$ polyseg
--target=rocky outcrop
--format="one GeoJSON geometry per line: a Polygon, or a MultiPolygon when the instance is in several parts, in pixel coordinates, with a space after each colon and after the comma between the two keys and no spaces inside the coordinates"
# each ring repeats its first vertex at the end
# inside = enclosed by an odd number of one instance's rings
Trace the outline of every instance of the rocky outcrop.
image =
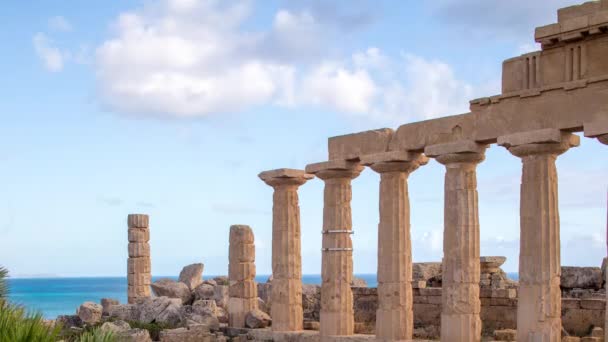
{"type": "Polygon", "coordinates": [[[252,329],[265,328],[270,325],[272,321],[269,315],[259,309],[255,309],[247,313],[245,317],[245,326],[252,329]]]}
{"type": "Polygon", "coordinates": [[[191,302],[193,298],[193,296],[190,290],[187,285],[181,282],[177,282],[173,280],[164,278],[166,279],[161,279],[155,282],[151,285],[153,291],[156,296],[161,297],[163,296],[171,298],[179,298],[182,302],[182,304],[187,304],[191,302]]]}
{"type": "Polygon", "coordinates": [[[200,263],[195,263],[197,264],[192,264],[184,267],[179,275],[179,282],[186,284],[190,290],[193,290],[203,282],[202,277],[204,266],[204,264],[200,263]]]}
{"type": "Polygon", "coordinates": [[[90,324],[94,324],[100,322],[101,320],[103,309],[101,305],[91,302],[84,302],[79,308],[77,312],[78,317],[84,322],[90,324]]]}
{"type": "Polygon", "coordinates": [[[110,332],[116,335],[119,333],[124,332],[131,329],[130,325],[126,322],[121,320],[115,320],[117,321],[106,322],[101,325],[100,330],[104,332],[110,332]]]}

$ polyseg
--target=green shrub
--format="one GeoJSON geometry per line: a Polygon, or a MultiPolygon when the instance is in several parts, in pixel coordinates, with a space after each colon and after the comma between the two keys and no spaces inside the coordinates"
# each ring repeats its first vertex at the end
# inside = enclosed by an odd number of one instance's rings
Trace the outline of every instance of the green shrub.
{"type": "Polygon", "coordinates": [[[165,329],[169,329],[172,327],[167,324],[154,322],[152,323],[146,323],[135,321],[128,321],[131,328],[144,329],[148,331],[152,340],[160,340],[160,332],[165,329]]]}
{"type": "Polygon", "coordinates": [[[60,328],[59,326],[52,326],[44,321],[41,314],[37,313],[27,313],[24,308],[7,302],[7,301],[0,299],[0,342],[51,342],[56,341],[60,328]]]}
{"type": "Polygon", "coordinates": [[[103,332],[98,327],[90,331],[86,331],[79,336],[75,341],[80,342],[112,342],[116,341],[116,337],[114,336],[112,332],[103,332]]]}

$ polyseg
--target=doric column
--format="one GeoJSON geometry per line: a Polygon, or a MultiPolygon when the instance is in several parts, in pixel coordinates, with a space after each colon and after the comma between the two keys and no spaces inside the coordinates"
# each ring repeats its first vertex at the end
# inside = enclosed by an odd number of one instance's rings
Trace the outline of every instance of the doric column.
{"type": "MultiPolygon", "coordinates": [[[[599,142],[603,144],[608,145],[608,119],[603,120],[584,124],[584,133],[585,137],[593,138],[597,138],[599,142]]],[[[608,290],[606,293],[606,308],[605,312],[604,339],[606,341],[608,341],[608,290]]],[[[603,3],[608,10],[608,0],[604,0],[603,3]]],[[[606,231],[606,235],[608,238],[608,221],[607,224],[606,231]]],[[[603,280],[608,282],[608,273],[606,271],[607,278],[603,280]]],[[[608,240],[607,242],[607,250],[608,248],[608,240]]]]}
{"type": "Polygon", "coordinates": [[[302,285],[301,251],[300,213],[297,190],[299,186],[315,176],[306,173],[302,170],[284,169],[279,169],[260,173],[259,177],[274,189],[273,200],[272,245],[272,270],[273,274],[271,297],[272,304],[271,308],[272,326],[272,331],[296,331],[303,330],[302,285]]]}
{"type": "Polygon", "coordinates": [[[479,288],[480,276],[480,256],[478,202],[476,171],[477,165],[484,160],[484,153],[487,146],[471,141],[458,141],[458,142],[429,146],[425,150],[426,155],[434,158],[446,167],[444,190],[444,226],[442,276],[442,295],[441,340],[452,342],[475,342],[481,340],[481,330],[479,288]]]}
{"type": "Polygon", "coordinates": [[[127,269],[128,277],[128,303],[133,304],[138,298],[143,298],[150,297],[151,293],[150,287],[151,281],[151,265],[149,240],[150,236],[149,227],[149,216],[140,214],[130,214],[128,217],[128,238],[129,242],[128,249],[128,256],[129,254],[127,269]]]}
{"type": "Polygon", "coordinates": [[[229,246],[229,299],[228,304],[229,326],[239,328],[245,327],[245,318],[247,313],[257,308],[257,286],[255,282],[255,252],[254,237],[251,227],[244,225],[234,225],[230,227],[229,246]]]}
{"type": "Polygon", "coordinates": [[[559,223],[557,173],[555,163],[557,156],[563,153],[571,147],[579,144],[578,136],[551,128],[537,131],[521,133],[498,138],[498,144],[507,148],[514,155],[522,159],[523,167],[520,204],[520,249],[519,272],[519,291],[517,317],[517,341],[557,342],[561,340],[560,245],[560,228],[559,223]]]}
{"type": "Polygon", "coordinates": [[[410,211],[407,179],[410,173],[427,163],[428,159],[419,153],[410,153],[406,151],[396,151],[364,156],[360,162],[369,166],[381,175],[379,199],[378,252],[378,266],[377,271],[378,287],[378,308],[376,314],[376,338],[381,341],[396,341],[411,340],[413,332],[413,302],[411,280],[412,282],[412,259],[410,229],[410,211]]]}
{"type": "Polygon", "coordinates": [[[322,163],[314,164],[306,166],[306,172],[314,174],[325,182],[324,195],[322,261],[322,276],[320,322],[320,337],[352,335],[354,331],[353,297],[351,286],[353,271],[353,253],[351,236],[352,230],[351,203],[352,192],[351,187],[351,180],[357,177],[364,168],[360,164],[344,161],[331,161],[322,163]]]}

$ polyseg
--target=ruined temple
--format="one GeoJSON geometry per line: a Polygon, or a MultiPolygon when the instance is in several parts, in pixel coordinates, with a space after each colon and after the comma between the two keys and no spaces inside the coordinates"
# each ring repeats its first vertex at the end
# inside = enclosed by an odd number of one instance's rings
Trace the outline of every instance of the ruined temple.
{"type": "MultiPolygon", "coordinates": [[[[258,310],[255,298],[269,293],[271,328],[251,332],[248,338],[257,340],[300,341],[374,340],[383,341],[406,341],[415,337],[438,338],[446,342],[475,342],[497,329],[517,329],[513,339],[522,342],[560,342],[564,333],[583,337],[591,328],[605,328],[605,271],[593,269],[589,288],[563,277],[568,270],[561,267],[556,158],[580,144],[579,132],[608,146],[608,0],[601,0],[559,9],[557,23],[536,28],[535,39],[543,49],[503,61],[502,94],[471,100],[469,113],[405,124],[395,129],[385,128],[328,138],[328,160],[307,165],[304,170],[283,169],[261,172],[260,179],[273,188],[272,261],[272,290],[253,286],[255,271],[252,231],[236,227],[230,233],[230,298],[228,305],[229,322],[242,328],[247,310],[258,310]],[[485,152],[492,143],[504,147],[522,164],[521,186],[519,283],[509,281],[500,268],[504,258],[480,258],[479,222],[476,167],[486,161],[485,152]],[[433,276],[420,276],[431,271],[413,264],[408,189],[408,176],[414,172],[422,172],[430,157],[445,166],[443,261],[431,267],[433,276]],[[353,258],[351,205],[352,183],[366,166],[379,174],[378,289],[353,288],[353,258]],[[304,288],[302,282],[298,188],[315,176],[325,184],[323,198],[322,283],[319,289],[304,288]]],[[[129,226],[133,231],[133,250],[129,264],[129,300],[151,295],[139,285],[149,281],[149,254],[147,224],[133,216],[129,226]]]]}

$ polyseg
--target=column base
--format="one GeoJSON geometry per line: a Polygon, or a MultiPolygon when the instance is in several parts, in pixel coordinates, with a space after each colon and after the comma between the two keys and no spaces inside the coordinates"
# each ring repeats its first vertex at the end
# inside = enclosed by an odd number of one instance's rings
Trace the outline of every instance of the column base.
{"type": "Polygon", "coordinates": [[[558,284],[559,278],[552,285],[536,285],[520,284],[518,292],[517,333],[518,341],[529,342],[557,342],[561,341],[561,292],[558,284]]]}
{"type": "Polygon", "coordinates": [[[328,312],[320,311],[320,336],[349,336],[354,334],[354,317],[352,311],[348,312],[328,312]]]}
{"type": "Polygon", "coordinates": [[[408,309],[404,308],[402,309],[396,309],[388,310],[378,309],[376,312],[376,336],[378,341],[390,341],[411,340],[413,332],[413,312],[411,308],[408,309]]]}
{"type": "Polygon", "coordinates": [[[481,332],[482,324],[478,314],[441,314],[441,342],[479,342],[481,339],[481,332]]]}

